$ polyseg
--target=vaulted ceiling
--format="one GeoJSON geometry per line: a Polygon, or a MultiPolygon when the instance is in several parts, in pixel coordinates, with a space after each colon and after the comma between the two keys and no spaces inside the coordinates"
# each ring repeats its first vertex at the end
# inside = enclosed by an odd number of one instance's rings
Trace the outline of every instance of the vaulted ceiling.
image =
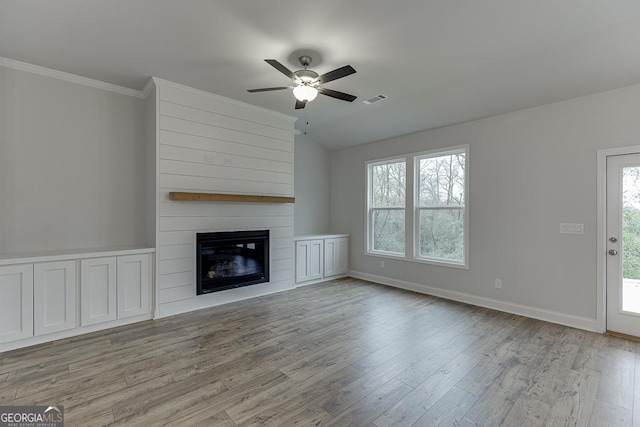
{"type": "Polygon", "coordinates": [[[386,0],[265,1],[245,0],[0,0],[0,56],[141,90],[150,75],[300,117],[295,127],[304,129],[306,119],[304,110],[294,110],[294,100],[290,91],[247,94],[246,89],[290,84],[286,77],[262,61],[274,57],[292,70],[299,69],[292,53],[303,49],[318,52],[311,67],[320,74],[350,63],[358,73],[325,85],[329,88],[358,95],[357,101],[349,103],[321,96],[307,106],[309,136],[330,148],[338,148],[466,121],[640,83],[640,0],[405,0],[393,2],[386,0]],[[389,99],[369,106],[361,101],[381,93],[389,99]]]}

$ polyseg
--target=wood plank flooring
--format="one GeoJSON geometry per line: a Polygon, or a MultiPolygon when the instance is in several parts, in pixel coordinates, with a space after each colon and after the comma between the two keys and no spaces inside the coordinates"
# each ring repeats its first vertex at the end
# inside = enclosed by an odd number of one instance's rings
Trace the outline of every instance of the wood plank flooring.
{"type": "Polygon", "coordinates": [[[588,332],[351,279],[342,279],[178,316],[138,324],[0,354],[0,405],[64,404],[67,426],[120,425],[237,426],[473,426],[640,426],[640,343],[588,332]]]}

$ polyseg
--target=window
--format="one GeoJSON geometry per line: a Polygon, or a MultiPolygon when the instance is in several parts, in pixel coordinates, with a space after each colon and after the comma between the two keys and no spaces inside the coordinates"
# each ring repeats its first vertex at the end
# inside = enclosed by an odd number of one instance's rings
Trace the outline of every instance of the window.
{"type": "Polygon", "coordinates": [[[465,264],[465,256],[465,150],[458,150],[454,152],[420,156],[415,158],[417,183],[416,220],[416,257],[422,259],[430,259],[465,264]]]}
{"type": "Polygon", "coordinates": [[[370,231],[369,238],[371,251],[391,255],[405,255],[405,216],[406,194],[406,161],[402,159],[369,164],[369,217],[370,231]]]}
{"type": "Polygon", "coordinates": [[[424,262],[464,268],[468,267],[468,211],[467,207],[468,193],[468,145],[449,149],[411,154],[399,159],[368,162],[368,191],[367,252],[372,255],[401,257],[409,261],[424,262]]]}

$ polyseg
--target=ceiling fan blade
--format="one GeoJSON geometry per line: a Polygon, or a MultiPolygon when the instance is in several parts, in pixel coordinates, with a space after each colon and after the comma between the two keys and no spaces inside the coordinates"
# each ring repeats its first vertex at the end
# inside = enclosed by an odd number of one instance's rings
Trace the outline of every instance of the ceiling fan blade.
{"type": "Polygon", "coordinates": [[[263,88],[246,90],[251,93],[258,92],[274,91],[279,90],[289,89],[292,87],[273,87],[269,88],[263,88]]]}
{"type": "Polygon", "coordinates": [[[306,101],[302,101],[296,100],[295,107],[295,109],[304,109],[306,105],[306,101]]]}
{"type": "Polygon", "coordinates": [[[349,102],[353,102],[358,97],[356,96],[345,93],[329,89],[323,88],[319,88],[318,91],[322,94],[331,97],[349,102]]]}
{"type": "Polygon", "coordinates": [[[356,73],[355,69],[349,65],[347,65],[329,72],[322,75],[316,78],[316,81],[319,81],[321,83],[326,83],[338,79],[345,77],[352,74],[356,73]]]}
{"type": "Polygon", "coordinates": [[[265,63],[266,62],[285,75],[291,79],[295,81],[296,77],[294,73],[275,59],[265,59],[265,63]]]}

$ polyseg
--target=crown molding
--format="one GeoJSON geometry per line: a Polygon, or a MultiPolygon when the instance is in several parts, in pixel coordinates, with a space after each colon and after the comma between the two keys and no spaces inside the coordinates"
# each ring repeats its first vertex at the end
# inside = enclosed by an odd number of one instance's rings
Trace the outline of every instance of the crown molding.
{"type": "Polygon", "coordinates": [[[154,78],[149,78],[142,91],[143,98],[147,98],[152,91],[156,88],[156,84],[154,80],[154,78]]]}
{"type": "Polygon", "coordinates": [[[167,86],[171,86],[195,93],[215,99],[224,102],[238,105],[245,108],[249,108],[271,114],[271,115],[286,119],[291,122],[295,122],[298,118],[293,116],[251,104],[218,95],[212,93],[176,83],[160,79],[156,77],[152,77],[153,82],[158,86],[164,85],[167,86]]]}
{"type": "Polygon", "coordinates": [[[98,89],[138,98],[145,98],[143,91],[137,90],[100,81],[56,70],[27,63],[14,60],[8,58],[0,57],[0,66],[4,67],[28,72],[53,78],[81,85],[92,87],[98,89]]]}

